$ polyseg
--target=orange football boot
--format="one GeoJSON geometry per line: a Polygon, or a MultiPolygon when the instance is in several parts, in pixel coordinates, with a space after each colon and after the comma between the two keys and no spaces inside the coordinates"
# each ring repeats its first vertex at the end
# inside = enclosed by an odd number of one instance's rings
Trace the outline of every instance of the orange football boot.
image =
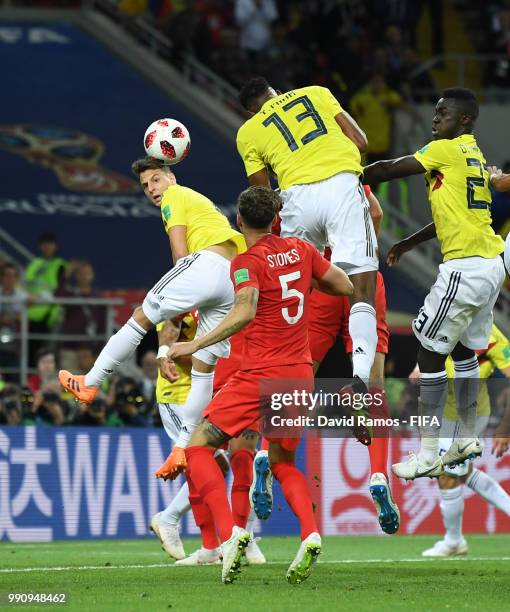
{"type": "Polygon", "coordinates": [[[74,375],[68,371],[64,370],[60,370],[58,376],[60,384],[68,391],[72,393],[77,400],[85,404],[91,404],[94,400],[98,391],[98,387],[86,386],[85,383],[85,375],[74,375]]]}
{"type": "Polygon", "coordinates": [[[184,449],[175,445],[165,461],[155,473],[156,478],[160,478],[173,480],[186,469],[187,463],[184,449]]]}

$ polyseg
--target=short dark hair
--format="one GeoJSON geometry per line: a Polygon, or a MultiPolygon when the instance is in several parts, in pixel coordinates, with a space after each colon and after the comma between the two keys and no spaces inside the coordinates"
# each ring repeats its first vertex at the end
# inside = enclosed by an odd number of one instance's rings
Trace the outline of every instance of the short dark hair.
{"type": "Polygon", "coordinates": [[[38,244],[47,243],[57,243],[57,239],[55,234],[51,232],[44,232],[39,236],[38,240],[38,244]]]}
{"type": "Polygon", "coordinates": [[[463,88],[448,88],[443,91],[442,96],[443,98],[454,99],[461,108],[464,113],[471,117],[473,121],[477,119],[479,112],[479,106],[474,92],[469,89],[463,88]]]}
{"type": "Polygon", "coordinates": [[[275,216],[282,206],[282,201],[278,193],[267,187],[259,186],[251,186],[239,195],[237,204],[239,214],[248,227],[255,229],[263,229],[268,227],[272,222],[275,216]]]}
{"type": "Polygon", "coordinates": [[[132,172],[138,177],[142,174],[141,173],[147,170],[155,170],[160,169],[166,171],[170,170],[168,165],[163,161],[156,158],[150,156],[146,156],[145,158],[138,159],[132,163],[131,168],[132,172]]]}
{"type": "Polygon", "coordinates": [[[252,78],[245,83],[241,89],[238,96],[240,104],[247,110],[253,110],[254,104],[258,98],[268,91],[270,88],[268,81],[262,76],[252,78]]]}

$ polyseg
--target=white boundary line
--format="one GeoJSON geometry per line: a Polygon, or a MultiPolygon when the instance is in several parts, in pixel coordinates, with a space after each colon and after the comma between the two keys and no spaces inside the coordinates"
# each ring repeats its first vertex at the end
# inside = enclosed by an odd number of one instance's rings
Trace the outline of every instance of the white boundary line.
{"type": "MultiPolygon", "coordinates": [[[[52,571],[56,572],[67,571],[75,571],[133,569],[156,569],[165,568],[169,569],[179,567],[171,563],[160,563],[156,564],[139,564],[115,565],[64,566],[44,567],[12,568],[0,568],[0,574],[40,572],[45,572],[52,571]]],[[[392,559],[357,559],[329,560],[319,561],[319,564],[378,564],[418,563],[422,562],[443,561],[460,561],[465,562],[472,561],[476,562],[493,561],[510,561],[510,556],[494,557],[466,557],[454,556],[456,557],[438,558],[414,558],[392,559]]],[[[270,562],[265,565],[287,565],[287,562],[270,562]]]]}

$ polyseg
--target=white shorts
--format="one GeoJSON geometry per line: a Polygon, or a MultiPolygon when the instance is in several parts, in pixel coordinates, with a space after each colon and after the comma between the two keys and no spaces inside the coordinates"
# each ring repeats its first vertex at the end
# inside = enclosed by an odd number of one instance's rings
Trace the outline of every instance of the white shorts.
{"type": "Polygon", "coordinates": [[[492,311],[505,278],[505,272],[502,258],[498,256],[491,259],[476,257],[450,260],[441,264],[437,278],[412,325],[414,333],[424,348],[437,353],[448,355],[459,341],[468,348],[475,350],[484,349],[488,346],[493,320],[492,311]]]}
{"type": "Polygon", "coordinates": [[[184,404],[158,403],[158,407],[162,423],[167,434],[174,443],[176,442],[179,437],[183,420],[184,404]]]}
{"type": "MultiPolygon", "coordinates": [[[[439,455],[441,456],[445,454],[450,447],[454,439],[457,435],[460,424],[459,420],[444,419],[443,417],[440,431],[439,448],[439,455]]],[[[458,477],[464,476],[468,474],[472,460],[468,460],[464,462],[464,464],[451,467],[444,466],[444,471],[446,475],[458,477]]],[[[476,416],[476,433],[477,437],[481,436],[485,430],[488,424],[489,418],[488,416],[476,416]]]]}
{"type": "Polygon", "coordinates": [[[352,274],[378,270],[378,254],[377,241],[369,210],[369,205],[361,183],[357,175],[345,172],[337,174],[325,180],[313,183],[293,186],[280,193],[284,204],[280,213],[281,221],[281,237],[295,236],[313,244],[322,254],[328,245],[332,252],[331,261],[340,267],[348,274],[352,274]]]}
{"type": "MultiPolygon", "coordinates": [[[[154,324],[167,320],[195,309],[199,312],[199,320],[196,337],[201,337],[216,327],[232,307],[234,299],[234,291],[230,276],[230,261],[216,253],[204,250],[180,259],[172,269],[158,281],[145,297],[142,307],[147,318],[154,324]]],[[[224,340],[197,352],[194,356],[214,366],[217,358],[227,358],[231,350],[229,340],[224,340]]]]}

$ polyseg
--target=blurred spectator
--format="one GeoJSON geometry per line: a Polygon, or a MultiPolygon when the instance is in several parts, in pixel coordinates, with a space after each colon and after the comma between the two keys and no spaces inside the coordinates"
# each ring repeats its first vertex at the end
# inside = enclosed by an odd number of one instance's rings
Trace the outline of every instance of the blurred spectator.
{"type": "Polygon", "coordinates": [[[148,351],[142,356],[141,363],[141,368],[143,373],[143,377],[141,381],[140,388],[147,407],[152,408],[155,404],[155,392],[158,374],[158,363],[155,351],[148,351]]]}
{"type": "MultiPolygon", "coordinates": [[[[56,291],[65,283],[66,261],[57,255],[58,245],[54,234],[47,232],[40,236],[38,243],[40,255],[30,262],[25,272],[26,289],[36,300],[51,299],[56,291]]],[[[62,312],[59,306],[45,303],[29,305],[28,312],[30,333],[39,334],[46,334],[53,330],[59,322],[62,312]]],[[[44,344],[45,340],[31,340],[29,347],[29,355],[34,355],[39,347],[44,344]]]]}
{"type": "MultiPolygon", "coordinates": [[[[492,189],[492,204],[491,209],[492,223],[493,229],[505,239],[510,231],[510,192],[498,192],[492,189]]],[[[510,159],[503,164],[502,169],[503,173],[507,174],[510,173],[510,159]]]]}
{"type": "MultiPolygon", "coordinates": [[[[20,286],[20,276],[19,271],[16,265],[9,262],[5,262],[0,269],[0,297],[12,298],[18,301],[11,303],[5,303],[0,300],[0,364],[6,368],[16,368],[19,364],[19,342],[15,341],[15,336],[19,331],[20,315],[23,307],[27,300],[27,294],[20,286]]],[[[19,378],[16,373],[4,373],[4,380],[14,382],[19,378]]]]}
{"type": "Polygon", "coordinates": [[[87,374],[94,364],[97,357],[96,352],[92,349],[90,345],[86,344],[78,347],[76,354],[76,362],[77,360],[76,370],[77,374],[87,374]]]}
{"type": "Polygon", "coordinates": [[[239,38],[238,31],[228,28],[221,33],[220,48],[212,55],[211,67],[226,80],[234,86],[240,88],[248,79],[250,75],[250,70],[248,58],[244,52],[239,46],[239,38]]]}
{"type": "Polygon", "coordinates": [[[253,62],[259,59],[261,54],[267,52],[272,42],[272,34],[271,30],[272,24],[278,17],[277,7],[274,0],[236,0],[235,5],[235,18],[240,30],[240,43],[241,49],[245,51],[253,62]]]}
{"type": "Polygon", "coordinates": [[[43,388],[47,388],[50,384],[56,392],[60,391],[60,385],[58,381],[58,376],[56,366],[56,359],[54,351],[47,347],[43,347],[38,350],[35,356],[37,373],[29,375],[26,383],[33,393],[35,393],[43,388]]]}
{"type": "Polygon", "coordinates": [[[18,425],[22,424],[23,416],[22,389],[16,385],[10,384],[3,388],[0,394],[0,425],[18,425]]]}
{"type": "MultiPolygon", "coordinates": [[[[104,334],[106,330],[106,307],[99,305],[91,305],[84,303],[79,305],[70,305],[64,306],[64,316],[59,328],[59,333],[70,335],[86,335],[91,337],[90,348],[98,347],[98,342],[94,337],[100,334],[104,334]]],[[[56,292],[57,297],[89,298],[101,297],[100,293],[93,288],[95,273],[92,265],[89,261],[71,262],[68,271],[68,280],[74,280],[74,285],[61,287],[56,292]]],[[[77,367],[77,341],[63,341],[60,356],[61,367],[66,370],[75,371],[77,367]]],[[[84,346],[84,340],[79,341],[84,346]]]]}
{"type": "Polygon", "coordinates": [[[402,98],[397,92],[389,87],[381,74],[375,73],[366,86],[356,93],[351,99],[350,105],[354,116],[361,128],[365,131],[368,141],[367,162],[369,163],[388,158],[391,151],[392,125],[392,111],[402,105],[402,98]]]}
{"type": "Polygon", "coordinates": [[[68,410],[67,403],[61,398],[60,391],[60,385],[57,391],[52,385],[46,384],[39,392],[35,393],[32,408],[35,424],[40,425],[48,425],[61,426],[66,423],[68,410]]]}
{"type": "Polygon", "coordinates": [[[197,59],[204,63],[209,63],[212,52],[212,43],[207,21],[205,17],[194,5],[193,0],[187,0],[183,5],[183,10],[175,11],[171,14],[170,18],[167,23],[163,25],[162,29],[163,33],[167,35],[172,42],[173,54],[172,60],[179,66],[182,62],[183,57],[187,54],[191,54],[197,57],[197,59]]]}
{"type": "Polygon", "coordinates": [[[103,426],[107,425],[107,405],[105,400],[101,399],[96,399],[90,405],[80,404],[80,409],[74,418],[72,424],[80,426],[103,426]]]}
{"type": "Polygon", "coordinates": [[[414,48],[408,47],[404,50],[403,54],[401,91],[408,102],[419,102],[434,101],[436,97],[434,84],[428,70],[422,72],[417,76],[411,78],[411,75],[421,64],[420,58],[414,48]]]}
{"type": "Polygon", "coordinates": [[[394,88],[398,88],[401,80],[403,65],[404,44],[402,30],[397,25],[391,25],[386,29],[385,36],[385,52],[388,64],[388,71],[386,77],[390,86],[394,88]]]}
{"type": "Polygon", "coordinates": [[[143,427],[148,425],[147,421],[142,415],[145,411],[145,401],[138,383],[133,379],[128,377],[119,379],[112,385],[113,391],[112,413],[108,419],[108,425],[117,426],[143,427]]]}

